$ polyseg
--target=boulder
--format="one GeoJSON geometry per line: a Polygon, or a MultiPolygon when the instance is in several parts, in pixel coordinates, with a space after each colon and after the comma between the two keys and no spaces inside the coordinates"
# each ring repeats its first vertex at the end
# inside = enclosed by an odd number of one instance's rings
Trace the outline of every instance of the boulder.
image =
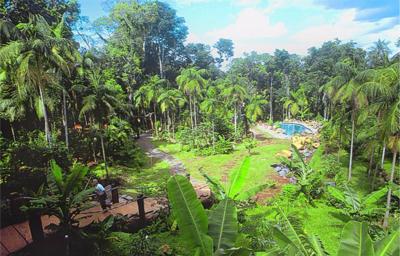
{"type": "Polygon", "coordinates": [[[315,148],[318,148],[320,145],[320,143],[318,142],[316,142],[311,145],[315,148]]]}
{"type": "Polygon", "coordinates": [[[288,150],[283,150],[279,152],[275,155],[278,157],[282,157],[289,158],[292,156],[292,152],[288,150]]]}

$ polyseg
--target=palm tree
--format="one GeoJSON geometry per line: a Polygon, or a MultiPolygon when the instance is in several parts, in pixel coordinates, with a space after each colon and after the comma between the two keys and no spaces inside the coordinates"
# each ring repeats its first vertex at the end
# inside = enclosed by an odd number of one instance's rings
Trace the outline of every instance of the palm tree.
{"type": "Polygon", "coordinates": [[[156,135],[158,135],[157,120],[157,100],[159,96],[161,88],[163,87],[167,80],[161,79],[156,75],[151,77],[150,78],[143,86],[148,87],[145,90],[147,96],[147,101],[153,103],[154,125],[156,135]]]}
{"type": "Polygon", "coordinates": [[[176,89],[166,89],[160,93],[160,95],[156,101],[160,104],[160,108],[162,113],[166,113],[167,119],[167,129],[169,133],[170,131],[171,125],[173,130],[173,135],[175,130],[173,121],[174,117],[171,118],[170,111],[179,108],[177,107],[182,107],[185,103],[185,99],[180,90],[176,89]]]}
{"type": "Polygon", "coordinates": [[[179,87],[189,98],[189,108],[191,120],[191,124],[192,128],[197,127],[197,98],[201,95],[201,91],[205,86],[207,82],[203,77],[207,71],[203,69],[198,70],[193,67],[182,70],[181,74],[175,79],[179,87]]]}
{"type": "Polygon", "coordinates": [[[351,128],[351,139],[349,157],[348,180],[350,182],[352,175],[353,151],[355,133],[356,119],[358,111],[361,106],[367,105],[367,98],[365,94],[361,88],[360,83],[355,78],[357,71],[353,64],[351,60],[346,60],[335,65],[339,72],[339,76],[335,77],[337,85],[340,83],[342,83],[336,94],[334,99],[335,103],[347,104],[350,110],[351,128]]]}
{"type": "Polygon", "coordinates": [[[258,120],[257,119],[263,115],[263,106],[267,104],[268,102],[263,96],[259,95],[256,95],[250,98],[249,104],[246,105],[246,114],[247,118],[254,122],[258,120]]]}
{"type": "MultiPolygon", "coordinates": [[[[374,103],[369,107],[379,115],[378,124],[380,133],[379,137],[383,138],[386,143],[387,147],[391,150],[393,155],[389,184],[393,183],[396,161],[398,153],[400,150],[400,94],[399,96],[400,86],[399,82],[400,77],[400,73],[399,69],[400,63],[396,63],[386,68],[380,69],[375,71],[369,70],[364,73],[364,77],[371,78],[368,82],[364,83],[364,91],[373,99],[374,103]]],[[[385,216],[383,226],[387,229],[390,210],[392,188],[390,185],[387,197],[387,203],[385,216]]]]}
{"type": "MultiPolygon", "coordinates": [[[[148,96],[149,94],[150,87],[145,85],[143,85],[135,92],[133,97],[134,105],[137,108],[142,111],[144,117],[145,119],[147,115],[146,111],[150,106],[151,101],[148,96]]],[[[150,116],[150,121],[151,129],[154,130],[154,127],[153,122],[151,117],[150,116]]]]}
{"type": "Polygon", "coordinates": [[[43,17],[39,16],[31,16],[28,23],[20,23],[17,27],[21,34],[18,40],[12,41],[0,49],[0,58],[2,61],[2,66],[11,66],[15,68],[11,79],[16,86],[16,90],[20,95],[20,99],[27,96],[34,97],[39,93],[39,99],[40,111],[44,119],[46,139],[49,144],[51,140],[48,114],[46,106],[49,100],[46,96],[47,87],[56,86],[57,80],[56,69],[61,70],[65,73],[69,72],[67,63],[62,56],[65,51],[70,48],[71,42],[63,38],[58,38],[52,29],[43,17]]]}
{"type": "Polygon", "coordinates": [[[89,75],[89,79],[90,83],[89,86],[85,88],[85,93],[86,95],[83,99],[83,105],[80,112],[80,118],[87,113],[92,116],[92,121],[96,130],[98,130],[100,139],[103,159],[105,165],[106,175],[108,180],[109,177],[105,147],[104,140],[104,132],[103,130],[107,122],[108,118],[110,114],[114,113],[116,108],[121,105],[117,97],[118,92],[109,87],[105,85],[104,77],[101,75],[99,70],[95,70],[89,75]]]}
{"type": "Polygon", "coordinates": [[[218,91],[216,87],[214,86],[209,86],[206,92],[205,97],[200,106],[201,111],[210,117],[212,124],[212,137],[213,151],[215,147],[215,119],[217,112],[218,106],[219,108],[220,103],[217,99],[218,91]]]}
{"type": "Polygon", "coordinates": [[[243,81],[239,78],[240,79],[235,79],[235,81],[229,80],[231,81],[227,81],[227,87],[224,89],[223,94],[230,102],[233,105],[234,109],[234,127],[235,135],[237,135],[237,129],[238,115],[239,109],[242,105],[244,100],[247,95],[247,93],[245,89],[241,84],[243,81]]]}

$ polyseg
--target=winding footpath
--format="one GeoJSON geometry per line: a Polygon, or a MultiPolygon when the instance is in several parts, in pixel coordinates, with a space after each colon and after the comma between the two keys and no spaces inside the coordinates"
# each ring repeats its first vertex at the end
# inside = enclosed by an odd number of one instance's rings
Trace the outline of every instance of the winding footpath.
{"type": "MultiPolygon", "coordinates": [[[[136,142],[141,149],[145,152],[147,156],[151,158],[155,158],[160,160],[165,161],[170,165],[170,171],[171,175],[182,175],[186,176],[188,174],[184,165],[180,160],[154,147],[152,142],[153,136],[149,133],[143,133],[136,142]]],[[[197,194],[200,199],[203,197],[208,197],[211,195],[211,191],[206,183],[190,177],[190,181],[195,189],[197,194]]]]}

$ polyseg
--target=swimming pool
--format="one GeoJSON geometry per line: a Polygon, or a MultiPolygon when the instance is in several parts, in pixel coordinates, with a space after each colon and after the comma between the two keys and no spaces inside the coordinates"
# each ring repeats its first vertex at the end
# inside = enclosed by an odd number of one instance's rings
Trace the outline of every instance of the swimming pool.
{"type": "Polygon", "coordinates": [[[283,129],[285,134],[291,136],[294,134],[307,133],[312,133],[312,131],[308,128],[301,124],[293,123],[281,123],[280,127],[283,129]]]}

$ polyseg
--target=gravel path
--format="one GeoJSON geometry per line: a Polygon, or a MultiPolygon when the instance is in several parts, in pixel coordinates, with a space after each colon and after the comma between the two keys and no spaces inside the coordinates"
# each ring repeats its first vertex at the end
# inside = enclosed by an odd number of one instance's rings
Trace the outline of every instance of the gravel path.
{"type": "MultiPolygon", "coordinates": [[[[172,175],[176,174],[183,175],[187,175],[186,169],[183,163],[179,160],[169,154],[162,151],[154,147],[152,143],[152,135],[148,133],[143,133],[140,137],[136,142],[142,150],[146,152],[146,155],[152,158],[155,158],[166,161],[170,166],[170,171],[172,175]]],[[[190,177],[190,181],[194,186],[197,193],[197,189],[204,189],[209,190],[208,185],[203,182],[190,177]]]]}

